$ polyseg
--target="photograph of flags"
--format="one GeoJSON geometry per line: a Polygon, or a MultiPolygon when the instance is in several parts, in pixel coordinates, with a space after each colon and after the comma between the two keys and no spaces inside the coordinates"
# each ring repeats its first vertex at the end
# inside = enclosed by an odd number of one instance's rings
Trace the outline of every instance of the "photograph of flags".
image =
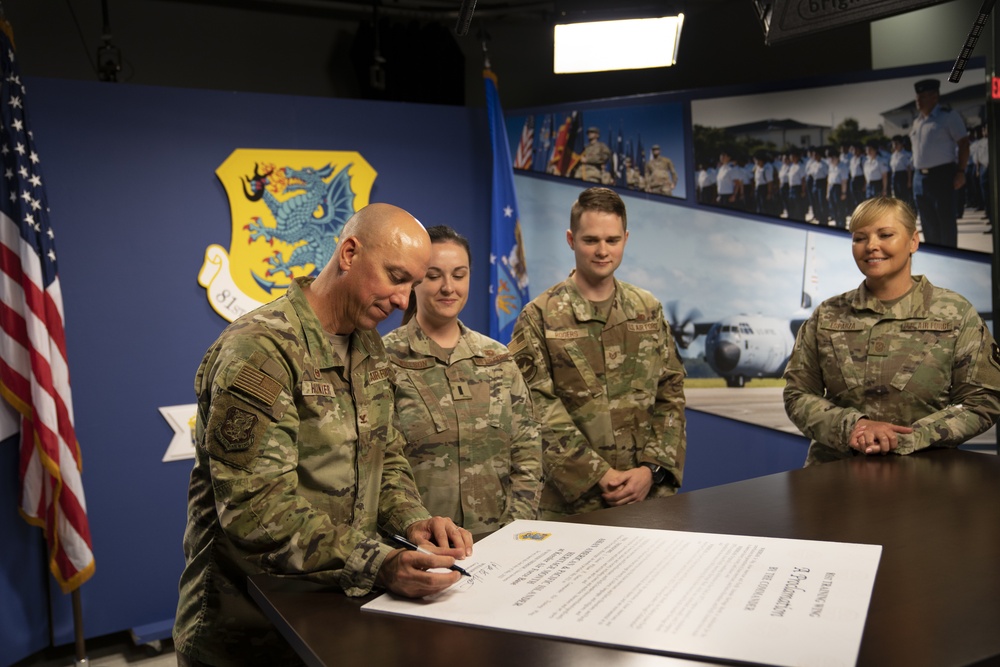
{"type": "Polygon", "coordinates": [[[518,145],[514,161],[514,168],[528,170],[532,169],[533,159],[534,127],[534,116],[529,116],[525,122],[518,145]]]}
{"type": "Polygon", "coordinates": [[[651,145],[660,145],[662,156],[671,159],[677,171],[677,182],[669,196],[680,198],[687,196],[684,169],[685,144],[684,139],[686,126],[683,105],[673,101],[635,106],[609,106],[603,103],[590,103],[572,107],[522,113],[514,111],[505,117],[506,127],[510,141],[509,150],[515,157],[513,168],[519,173],[543,174],[581,180],[584,175],[579,167],[587,140],[586,128],[599,127],[600,142],[607,145],[609,157],[601,168],[600,184],[644,191],[645,164],[651,159],[651,145]],[[631,170],[626,167],[626,157],[631,162],[631,170]]]}
{"type": "Polygon", "coordinates": [[[517,317],[523,307],[529,300],[527,271],[520,233],[518,209],[514,185],[509,143],[495,76],[491,70],[486,69],[484,75],[493,159],[491,218],[491,276],[490,287],[493,306],[490,310],[490,336],[504,344],[508,344],[517,317]]]}
{"type": "Polygon", "coordinates": [[[67,359],[62,300],[54,236],[50,223],[41,164],[27,120],[24,86],[19,75],[9,24],[0,24],[0,159],[4,168],[0,187],[0,267],[3,281],[0,287],[0,325],[4,334],[0,343],[0,394],[20,415],[20,510],[23,518],[45,530],[51,571],[65,594],[76,589],[94,573],[94,560],[81,476],[81,456],[75,433],[67,359]]]}

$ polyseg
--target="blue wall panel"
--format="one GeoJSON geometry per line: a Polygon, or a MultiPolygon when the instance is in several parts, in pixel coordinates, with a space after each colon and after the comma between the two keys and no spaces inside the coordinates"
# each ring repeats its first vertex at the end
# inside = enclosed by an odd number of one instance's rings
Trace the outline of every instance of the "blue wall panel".
{"type": "MultiPolygon", "coordinates": [[[[235,148],[358,150],[379,173],[370,198],[403,206],[427,224],[450,223],[471,237],[479,270],[472,288],[487,294],[490,147],[484,111],[450,107],[243,94],[29,78],[27,100],[52,212],[64,296],[68,349],[78,437],[83,454],[84,480],[96,560],[96,574],[82,589],[86,636],[97,636],[173,617],[183,560],[181,548],[190,462],[160,462],[173,433],[156,408],[194,402],[193,376],[206,349],[226,324],[212,309],[196,279],[208,244],[230,245],[229,201],[214,172],[235,148]]],[[[55,644],[72,642],[72,623],[68,596],[55,595],[55,644]]],[[[476,329],[487,327],[485,299],[472,299],[463,319],[476,329]]]]}

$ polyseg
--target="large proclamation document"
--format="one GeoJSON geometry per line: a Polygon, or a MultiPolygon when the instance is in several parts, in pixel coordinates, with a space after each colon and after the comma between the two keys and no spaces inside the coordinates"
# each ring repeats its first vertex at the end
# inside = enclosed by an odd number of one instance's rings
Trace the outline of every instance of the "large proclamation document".
{"type": "Polygon", "coordinates": [[[459,562],[471,575],[438,595],[414,601],[385,594],[365,605],[364,610],[540,635],[682,657],[698,657],[782,666],[833,667],[855,665],[882,546],[871,545],[519,520],[475,544],[473,557],[459,562]]]}

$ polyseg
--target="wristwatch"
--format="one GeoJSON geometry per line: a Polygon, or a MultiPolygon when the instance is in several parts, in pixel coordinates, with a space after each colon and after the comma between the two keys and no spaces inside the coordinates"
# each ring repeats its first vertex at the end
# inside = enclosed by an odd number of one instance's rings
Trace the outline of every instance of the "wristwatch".
{"type": "Polygon", "coordinates": [[[666,471],[661,466],[646,462],[641,463],[641,465],[649,469],[652,474],[652,480],[653,484],[658,484],[662,483],[666,475],[666,471]]]}

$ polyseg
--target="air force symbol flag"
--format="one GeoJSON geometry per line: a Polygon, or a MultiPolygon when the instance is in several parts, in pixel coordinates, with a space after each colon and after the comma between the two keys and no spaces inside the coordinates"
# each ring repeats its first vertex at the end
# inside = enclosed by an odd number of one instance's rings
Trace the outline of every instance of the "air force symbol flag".
{"type": "Polygon", "coordinates": [[[528,282],[513,176],[510,148],[504,118],[499,99],[495,75],[487,68],[484,76],[493,158],[491,222],[491,293],[493,306],[490,312],[490,336],[504,344],[509,342],[515,321],[523,306],[529,301],[528,282]]]}

